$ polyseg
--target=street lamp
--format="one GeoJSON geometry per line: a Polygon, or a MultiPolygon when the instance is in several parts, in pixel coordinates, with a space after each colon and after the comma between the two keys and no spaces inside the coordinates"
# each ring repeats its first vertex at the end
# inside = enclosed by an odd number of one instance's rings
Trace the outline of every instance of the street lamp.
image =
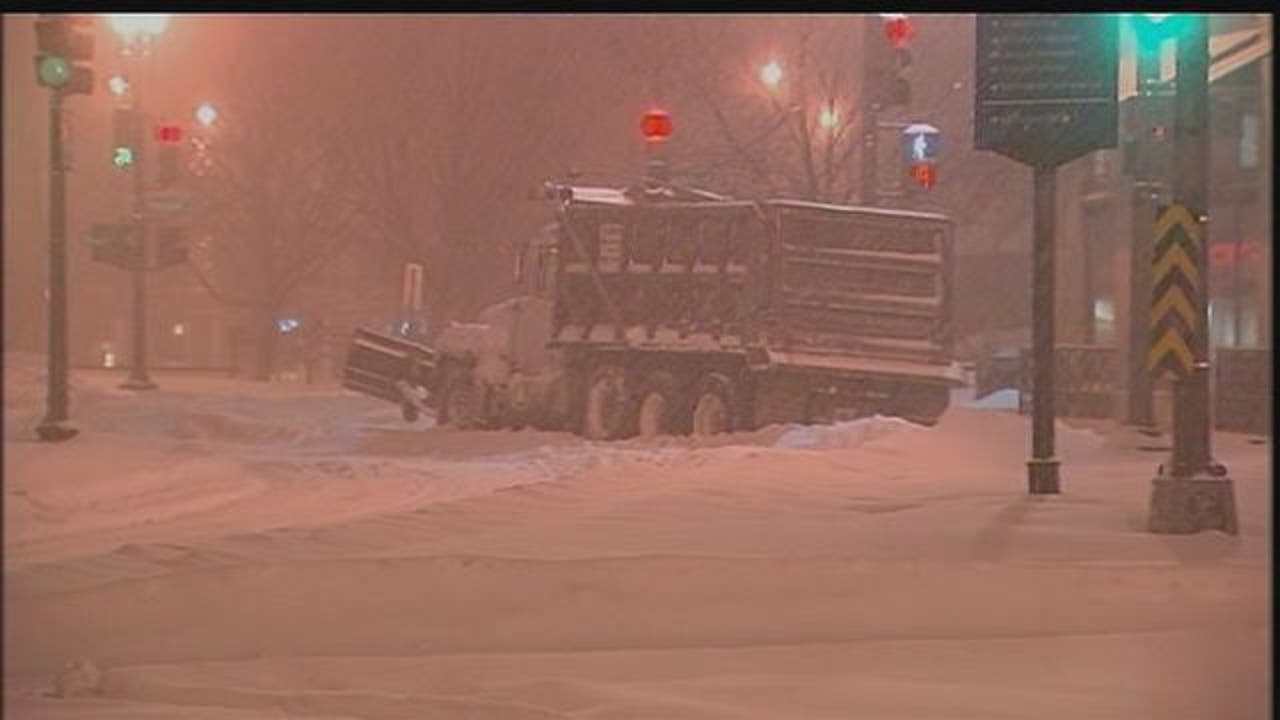
{"type": "Polygon", "coordinates": [[[817,117],[817,122],[819,126],[828,131],[834,130],[839,125],[839,113],[834,103],[830,102],[823,105],[819,110],[817,117]]]}
{"type": "Polygon", "coordinates": [[[217,109],[211,102],[204,102],[197,106],[194,112],[194,117],[200,125],[206,128],[212,127],[217,120],[219,114],[217,109]]]}
{"type": "MultiPolygon", "coordinates": [[[[113,160],[119,167],[131,166],[133,175],[133,220],[136,226],[136,237],[141,246],[138,261],[132,269],[132,354],[129,375],[121,387],[125,389],[138,390],[153,390],[156,386],[149,378],[146,365],[146,271],[145,260],[149,255],[146,251],[147,235],[144,214],[145,205],[143,173],[144,159],[142,150],[147,143],[141,142],[125,158],[118,153],[113,160]]],[[[166,29],[170,14],[107,14],[105,19],[121,40],[122,55],[135,58],[135,62],[150,53],[152,39],[166,29]]],[[[136,81],[141,73],[135,71],[131,85],[133,112],[140,122],[145,118],[136,81]]]]}
{"type": "Polygon", "coordinates": [[[147,14],[127,13],[125,14],[106,14],[107,20],[112,29],[125,41],[140,40],[160,34],[166,29],[170,14],[147,14]]]}
{"type": "Polygon", "coordinates": [[[118,97],[122,97],[126,95],[130,88],[129,81],[125,75],[117,73],[108,77],[106,83],[108,91],[113,95],[118,97]]]}
{"type": "Polygon", "coordinates": [[[771,90],[776,90],[780,84],[783,74],[782,66],[775,60],[771,60],[760,68],[760,78],[762,83],[771,90]]]}

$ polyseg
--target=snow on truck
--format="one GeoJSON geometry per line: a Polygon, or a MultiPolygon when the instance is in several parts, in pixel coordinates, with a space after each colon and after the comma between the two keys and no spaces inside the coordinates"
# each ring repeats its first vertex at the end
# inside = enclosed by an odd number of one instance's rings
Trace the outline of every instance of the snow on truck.
{"type": "Polygon", "coordinates": [[[356,330],[342,378],[345,387],[401,404],[407,420],[433,408],[439,423],[462,428],[534,428],[568,430],[599,440],[686,433],[705,435],[789,422],[818,423],[882,413],[929,425],[937,422],[961,376],[950,356],[951,222],[943,215],[788,201],[742,202],[695,190],[667,187],[623,190],[547,184],[547,194],[556,201],[557,219],[521,250],[515,273],[522,295],[486,309],[476,324],[455,324],[440,333],[431,346],[365,329],[356,330]]]}

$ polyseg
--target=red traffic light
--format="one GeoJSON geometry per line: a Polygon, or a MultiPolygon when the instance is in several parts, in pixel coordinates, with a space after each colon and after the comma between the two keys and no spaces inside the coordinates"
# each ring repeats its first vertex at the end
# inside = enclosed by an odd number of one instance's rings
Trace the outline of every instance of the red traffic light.
{"type": "Polygon", "coordinates": [[[914,34],[914,28],[905,14],[882,14],[884,34],[893,47],[898,48],[905,47],[914,34]]]}
{"type": "Polygon", "coordinates": [[[175,123],[156,124],[154,132],[155,139],[159,142],[169,144],[175,144],[181,142],[182,134],[182,129],[180,125],[175,123]]]}
{"type": "Polygon", "coordinates": [[[931,163],[912,163],[910,170],[910,175],[912,180],[922,187],[927,189],[932,187],[937,182],[937,174],[936,167],[931,163]]]}
{"type": "Polygon", "coordinates": [[[646,141],[662,141],[668,138],[673,132],[673,124],[669,114],[665,111],[660,109],[653,109],[644,113],[641,120],[641,131],[646,141]]]}

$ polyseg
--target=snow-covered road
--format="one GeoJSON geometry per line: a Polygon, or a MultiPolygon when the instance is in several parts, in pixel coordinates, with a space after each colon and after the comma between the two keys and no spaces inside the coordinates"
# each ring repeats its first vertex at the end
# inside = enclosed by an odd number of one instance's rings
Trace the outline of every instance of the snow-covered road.
{"type": "Polygon", "coordinates": [[[116,391],[109,376],[76,376],[72,410],[83,436],[58,446],[28,439],[40,408],[38,363],[5,357],[5,708],[21,718],[887,718],[1260,718],[1269,715],[1270,441],[1219,434],[1216,452],[1235,478],[1241,535],[1155,536],[1143,532],[1150,475],[1162,455],[1134,450],[1118,433],[1060,426],[1064,495],[1032,499],[1024,493],[1028,423],[1014,413],[957,407],[931,430],[884,418],[822,428],[772,428],[699,445],[687,440],[596,445],[567,435],[526,432],[462,433],[400,421],[396,408],[335,390],[174,377],[144,396],[116,391]],[[98,694],[73,698],[44,697],[65,662],[82,656],[102,670],[98,694]]]}

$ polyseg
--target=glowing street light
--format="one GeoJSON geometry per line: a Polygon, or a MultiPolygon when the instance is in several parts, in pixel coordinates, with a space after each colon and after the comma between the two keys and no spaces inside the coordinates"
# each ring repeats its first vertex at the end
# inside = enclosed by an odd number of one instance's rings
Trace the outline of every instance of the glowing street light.
{"type": "Polygon", "coordinates": [[[833,130],[839,125],[839,112],[833,103],[827,103],[820,108],[817,117],[817,121],[820,127],[829,131],[833,130]]]}
{"type": "Polygon", "coordinates": [[[780,84],[783,74],[782,66],[775,60],[771,60],[760,69],[760,78],[762,83],[771,89],[776,89],[780,84]]]}
{"type": "Polygon", "coordinates": [[[219,113],[215,106],[209,102],[204,102],[196,107],[194,114],[197,121],[201,126],[208,128],[214,125],[218,118],[219,113]]]}
{"type": "Polygon", "coordinates": [[[127,77],[122,74],[117,73],[112,75],[107,78],[106,83],[108,91],[113,95],[119,97],[126,95],[130,89],[130,85],[127,77]]]}
{"type": "Polygon", "coordinates": [[[163,32],[167,26],[170,14],[147,14],[128,13],[124,14],[107,14],[107,20],[114,31],[126,40],[157,35],[163,32]]]}

